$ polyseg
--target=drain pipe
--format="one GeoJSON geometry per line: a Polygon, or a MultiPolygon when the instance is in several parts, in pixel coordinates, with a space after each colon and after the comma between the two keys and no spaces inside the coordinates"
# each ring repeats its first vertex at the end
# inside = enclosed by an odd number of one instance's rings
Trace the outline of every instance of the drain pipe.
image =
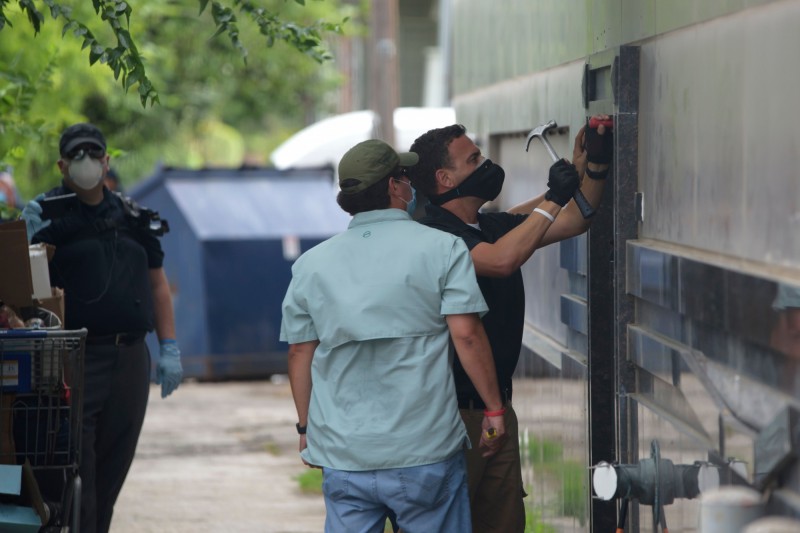
{"type": "Polygon", "coordinates": [[[592,483],[596,498],[607,501],[618,498],[626,500],[636,499],[640,504],[653,506],[653,520],[655,528],[660,526],[661,531],[667,531],[666,519],[663,510],[664,506],[672,504],[676,498],[694,499],[706,491],[719,487],[719,475],[717,467],[707,463],[697,462],[691,465],[675,465],[671,460],[661,458],[659,442],[654,439],[651,443],[651,457],[632,465],[622,464],[612,465],[603,461],[593,467],[592,483]]]}

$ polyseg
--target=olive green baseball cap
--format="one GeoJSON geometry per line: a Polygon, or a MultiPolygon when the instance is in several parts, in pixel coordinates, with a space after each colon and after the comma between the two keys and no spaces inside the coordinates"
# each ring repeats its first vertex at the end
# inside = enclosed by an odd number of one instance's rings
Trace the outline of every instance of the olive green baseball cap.
{"type": "Polygon", "coordinates": [[[388,144],[375,138],[359,143],[345,153],[338,166],[338,178],[341,191],[345,194],[354,194],[360,192],[384,178],[396,167],[410,167],[415,165],[419,160],[418,154],[412,152],[398,153],[388,144]]]}

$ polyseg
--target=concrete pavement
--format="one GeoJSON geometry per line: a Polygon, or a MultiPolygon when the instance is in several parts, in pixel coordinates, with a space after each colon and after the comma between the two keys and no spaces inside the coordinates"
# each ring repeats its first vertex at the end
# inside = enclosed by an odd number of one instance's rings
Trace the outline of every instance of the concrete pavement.
{"type": "Polygon", "coordinates": [[[296,415],[288,382],[263,381],[212,383],[183,383],[171,397],[161,400],[159,386],[152,385],[147,415],[134,462],[116,506],[111,533],[207,533],[215,532],[316,533],[323,530],[325,510],[322,496],[301,494],[296,477],[307,470],[297,454],[296,415]]]}

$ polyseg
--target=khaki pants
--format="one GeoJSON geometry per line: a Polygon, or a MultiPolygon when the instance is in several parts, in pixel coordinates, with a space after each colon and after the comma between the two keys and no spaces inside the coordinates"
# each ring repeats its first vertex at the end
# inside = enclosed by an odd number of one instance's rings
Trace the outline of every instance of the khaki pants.
{"type": "Polygon", "coordinates": [[[525,528],[525,512],[523,499],[526,495],[522,483],[519,443],[518,419],[512,407],[508,403],[504,420],[509,439],[498,453],[488,458],[483,458],[478,447],[480,439],[483,416],[483,409],[461,409],[460,412],[473,448],[466,451],[468,484],[474,533],[523,533],[525,528]]]}

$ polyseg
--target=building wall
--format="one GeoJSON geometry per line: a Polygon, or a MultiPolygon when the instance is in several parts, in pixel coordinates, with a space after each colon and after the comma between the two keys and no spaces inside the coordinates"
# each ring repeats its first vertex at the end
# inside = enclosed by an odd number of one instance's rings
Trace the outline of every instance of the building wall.
{"type": "MultiPolygon", "coordinates": [[[[649,456],[653,439],[659,442],[662,456],[683,464],[709,460],[715,454],[744,461],[747,481],[757,485],[764,476],[757,468],[770,463],[760,446],[764,435],[786,409],[800,409],[800,343],[778,340],[785,320],[779,296],[800,286],[800,182],[796,174],[800,144],[794,130],[800,116],[793,98],[800,79],[795,57],[799,49],[800,1],[793,0],[758,1],[620,0],[578,2],[505,0],[500,4],[478,0],[452,1],[452,100],[458,120],[507,173],[504,191],[495,207],[504,209],[544,190],[550,161],[538,143],[524,151],[525,134],[535,126],[555,119],[561,128],[551,137],[560,156],[571,157],[572,140],[587,115],[581,87],[588,59],[628,44],[639,48],[638,79],[615,79],[619,86],[637,87],[638,106],[629,116],[633,141],[617,142],[617,158],[632,149],[633,170],[623,175],[616,169],[598,224],[607,224],[616,254],[610,265],[592,263],[595,241],[582,237],[537,252],[523,269],[526,280],[525,352],[518,368],[514,399],[529,456],[523,461],[530,517],[565,531],[589,531],[597,504],[574,504],[576,490],[589,502],[588,477],[575,476],[569,464],[592,461],[592,357],[614,359],[615,429],[617,454],[606,461],[636,462],[649,456]],[[592,322],[608,321],[614,349],[609,353],[595,352],[592,322]],[[587,317],[590,303],[606,297],[631,313],[587,317]],[[610,268],[614,282],[608,293],[594,293],[588,279],[604,276],[610,268]],[[556,450],[548,469],[533,459],[545,449],[556,450]],[[634,211],[634,194],[639,192],[635,221],[620,214],[634,211]]],[[[697,531],[699,501],[677,500],[665,509],[670,531],[697,531]]],[[[777,475],[777,484],[796,498],[800,488],[796,464],[777,475]]],[[[630,517],[645,532],[651,528],[651,507],[637,506],[630,517]]],[[[771,501],[768,513],[787,514],[792,507],[771,501]]]]}
{"type": "Polygon", "coordinates": [[[781,1],[777,0],[614,0],[586,0],[581,2],[557,0],[503,0],[501,5],[481,0],[453,0],[454,97],[460,96],[499,82],[542,71],[583,58],[589,54],[627,43],[639,41],[685,27],[716,19],[753,7],[781,1]]]}
{"type": "Polygon", "coordinates": [[[640,184],[647,204],[663,203],[671,209],[653,209],[644,221],[640,235],[774,265],[800,268],[800,220],[797,215],[800,186],[796,170],[800,162],[800,138],[793,133],[799,113],[792,106],[800,79],[800,69],[788,68],[795,50],[800,50],[800,2],[778,2],[680,30],[644,42],[641,47],[640,184]]]}

